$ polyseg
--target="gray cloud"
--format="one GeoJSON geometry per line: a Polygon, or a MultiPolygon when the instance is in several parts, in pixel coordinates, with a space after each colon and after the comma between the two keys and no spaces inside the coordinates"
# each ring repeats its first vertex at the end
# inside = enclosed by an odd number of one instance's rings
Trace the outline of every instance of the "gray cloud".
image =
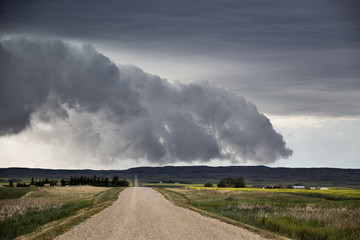
{"type": "Polygon", "coordinates": [[[40,0],[19,2],[10,0],[0,2],[0,35],[24,34],[65,38],[72,40],[88,41],[109,48],[111,52],[126,50],[142,60],[146,58],[152,66],[157,65],[160,70],[171,68],[169,76],[179,79],[205,79],[234,90],[238,93],[256,102],[263,111],[272,114],[292,115],[297,114],[329,116],[358,116],[360,111],[358,96],[360,91],[359,26],[360,19],[358,14],[360,6],[358,0],[350,0],[345,2],[323,0],[315,1],[299,1],[276,0],[271,2],[264,0],[254,2],[250,0],[241,1],[231,0],[223,2],[214,0],[202,1],[179,1],[170,3],[164,0],[144,1],[123,1],[111,0],[106,2],[77,0],[70,3],[66,1],[46,1],[40,0]],[[197,68],[196,76],[182,69],[197,68]]]}
{"type": "Polygon", "coordinates": [[[0,133],[3,137],[21,132],[35,124],[42,122],[54,126],[63,126],[64,122],[68,124],[67,131],[69,136],[57,133],[53,136],[46,134],[40,138],[55,138],[60,137],[65,141],[73,142],[80,149],[107,164],[125,159],[144,159],[150,162],[161,164],[180,161],[189,162],[197,160],[206,162],[212,159],[231,159],[235,161],[252,160],[259,163],[269,163],[291,155],[292,151],[287,148],[282,136],[275,132],[269,120],[257,110],[255,105],[234,93],[209,83],[173,84],[157,76],[146,73],[134,66],[117,66],[109,59],[87,44],[77,48],[61,41],[42,41],[18,38],[2,41],[0,47],[0,62],[2,66],[0,70],[0,133]]]}
{"type": "Polygon", "coordinates": [[[269,2],[265,0],[254,2],[250,0],[244,1],[191,1],[187,0],[169,4],[165,0],[145,1],[123,1],[109,0],[106,4],[92,0],[88,1],[76,0],[70,5],[65,1],[47,1],[39,0],[21,3],[10,1],[2,1],[0,24],[2,32],[19,33],[39,33],[65,37],[109,40],[114,38],[120,44],[135,45],[146,49],[162,45],[165,49],[177,46],[188,53],[206,51],[219,51],[228,50],[229,46],[238,54],[247,49],[254,50],[259,53],[264,50],[271,51],[301,49],[326,49],[351,45],[358,46],[359,33],[355,31],[359,20],[358,11],[359,5],[356,0],[340,3],[336,1],[307,1],[301,3],[281,0],[269,2]]]}
{"type": "Polygon", "coordinates": [[[1,120],[0,134],[18,133],[29,125],[31,114],[46,103],[50,103],[49,107],[60,107],[60,109],[52,109],[53,113],[61,113],[67,115],[61,105],[80,111],[97,112],[100,108],[105,108],[115,113],[115,117],[118,121],[141,114],[142,110],[138,102],[138,96],[130,88],[127,80],[119,81],[119,68],[107,58],[95,51],[92,47],[85,45],[80,49],[72,48],[60,41],[52,41],[40,43],[36,43],[23,38],[2,42],[1,55],[1,62],[6,66],[1,69],[1,105],[0,112],[1,120]]]}

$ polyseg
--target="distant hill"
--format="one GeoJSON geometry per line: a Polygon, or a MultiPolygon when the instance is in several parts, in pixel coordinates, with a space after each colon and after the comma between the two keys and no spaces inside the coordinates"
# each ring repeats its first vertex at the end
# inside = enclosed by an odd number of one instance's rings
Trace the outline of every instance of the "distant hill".
{"type": "Polygon", "coordinates": [[[95,174],[99,177],[107,177],[112,178],[115,174],[121,178],[132,179],[136,173],[143,182],[173,181],[176,182],[199,183],[211,182],[216,184],[222,177],[232,177],[243,176],[247,184],[299,184],[319,186],[343,186],[360,188],[360,169],[317,168],[272,168],[264,166],[238,166],[220,167],[198,166],[180,166],[176,167],[172,166],[166,166],[164,167],[142,167],[132,168],[125,170],[61,170],[45,169],[23,168],[0,168],[0,178],[29,178],[33,177],[37,179],[47,178],[52,179],[70,178],[70,176],[94,176],[95,174]]]}

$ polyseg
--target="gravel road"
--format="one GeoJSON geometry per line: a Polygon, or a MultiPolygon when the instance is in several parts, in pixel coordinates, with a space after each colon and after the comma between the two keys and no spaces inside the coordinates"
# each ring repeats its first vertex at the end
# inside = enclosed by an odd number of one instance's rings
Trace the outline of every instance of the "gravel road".
{"type": "Polygon", "coordinates": [[[164,198],[161,194],[150,188],[140,187],[127,188],[121,192],[117,201],[103,211],[93,216],[57,238],[58,240],[91,239],[97,240],[114,239],[159,240],[163,239],[170,240],[183,239],[190,240],[194,239],[199,240],[213,240],[217,239],[221,240],[232,239],[265,239],[257,235],[244,229],[225,223],[215,219],[203,216],[200,214],[187,209],[176,206],[164,198]]]}

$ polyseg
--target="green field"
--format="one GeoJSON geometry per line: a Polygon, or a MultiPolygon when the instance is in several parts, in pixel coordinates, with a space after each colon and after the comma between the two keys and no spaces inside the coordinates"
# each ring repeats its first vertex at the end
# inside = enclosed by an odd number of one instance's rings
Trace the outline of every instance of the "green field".
{"type": "MultiPolygon", "coordinates": [[[[345,190],[334,190],[330,188],[330,190],[316,190],[294,189],[268,189],[246,188],[224,188],[212,187],[214,188],[210,188],[212,190],[224,190],[239,191],[258,192],[262,192],[267,193],[271,192],[276,193],[286,193],[296,195],[315,197],[330,199],[337,199],[342,200],[340,199],[349,200],[353,199],[356,200],[360,200],[360,190],[347,189],[345,190]]],[[[196,190],[209,189],[209,188],[201,187],[203,186],[188,186],[188,187],[196,190]]]]}
{"type": "Polygon", "coordinates": [[[30,191],[35,189],[31,188],[23,188],[5,187],[1,187],[0,190],[0,199],[14,199],[19,198],[23,196],[29,192],[30,191]]]}
{"type": "Polygon", "coordinates": [[[171,197],[174,201],[184,205],[197,208],[214,214],[221,218],[229,219],[294,239],[360,239],[360,190],[305,190],[283,189],[252,189],[248,188],[236,189],[207,188],[190,186],[185,188],[158,189],[162,192],[171,197]]]}
{"type": "Polygon", "coordinates": [[[202,184],[186,184],[164,183],[142,183],[143,188],[144,187],[148,187],[165,188],[173,188],[190,187],[200,187],[204,185],[202,184]]]}
{"type": "Polygon", "coordinates": [[[95,187],[89,186],[71,186],[73,187],[25,188],[0,188],[0,239],[14,239],[20,236],[24,239],[52,239],[64,232],[74,225],[84,220],[94,214],[102,210],[116,200],[119,192],[124,188],[95,187]],[[47,226],[52,221],[51,228],[47,226]],[[84,209],[87,211],[79,211],[84,209]]]}

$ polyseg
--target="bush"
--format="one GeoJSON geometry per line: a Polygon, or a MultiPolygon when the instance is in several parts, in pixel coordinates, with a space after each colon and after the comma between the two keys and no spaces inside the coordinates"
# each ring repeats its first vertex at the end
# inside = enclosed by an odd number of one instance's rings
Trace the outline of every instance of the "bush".
{"type": "Polygon", "coordinates": [[[127,187],[129,186],[129,182],[128,181],[124,179],[125,180],[121,180],[116,176],[115,175],[111,182],[111,186],[114,186],[127,187]]]}
{"type": "Polygon", "coordinates": [[[204,187],[213,187],[213,184],[209,182],[207,183],[206,184],[205,182],[204,187]]]}
{"type": "Polygon", "coordinates": [[[218,187],[222,187],[222,188],[226,187],[231,188],[241,188],[245,187],[245,182],[242,176],[237,178],[225,178],[221,179],[217,185],[218,187]]]}

